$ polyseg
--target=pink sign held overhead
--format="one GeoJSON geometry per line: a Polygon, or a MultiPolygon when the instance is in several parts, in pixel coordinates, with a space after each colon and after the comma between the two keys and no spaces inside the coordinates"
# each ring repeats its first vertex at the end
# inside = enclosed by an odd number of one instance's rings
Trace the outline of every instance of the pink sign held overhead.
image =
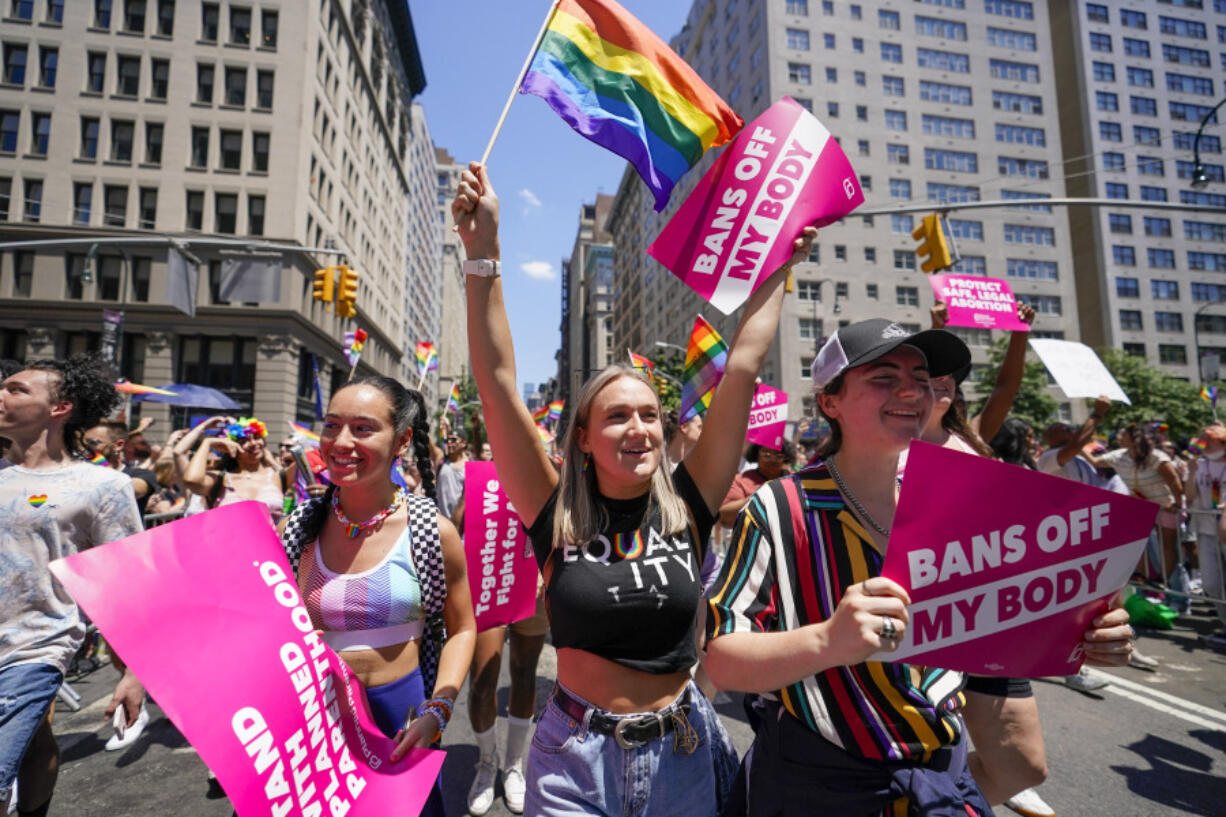
{"type": "Polygon", "coordinates": [[[444,752],[415,749],[394,765],[388,759],[396,744],[374,725],[361,683],[315,632],[265,506],[249,500],[190,517],[51,563],[52,570],[215,774],[241,817],[419,814],[441,769],[444,752]]]}
{"type": "Polygon", "coordinates": [[[1029,331],[1030,327],[1018,317],[1016,300],[1008,284],[1003,280],[985,277],[951,274],[937,274],[930,276],[930,282],[936,299],[945,303],[948,310],[947,325],[985,329],[997,329],[1015,331],[1029,331]]]}
{"type": "Polygon", "coordinates": [[[760,383],[755,391],[750,412],[746,438],[749,442],[758,444],[776,451],[781,451],[788,413],[788,396],[784,391],[760,383]]]}
{"type": "Polygon", "coordinates": [[[910,624],[897,651],[875,655],[877,660],[898,661],[986,675],[1033,677],[1074,674],[1083,663],[1081,640],[1090,623],[1126,583],[1135,568],[1157,514],[1156,504],[1023,468],[917,441],[912,443],[882,574],[906,588],[911,596],[910,624]]]}
{"type": "Polygon", "coordinates": [[[723,313],[731,314],[791,256],[793,243],[806,225],[824,226],[841,219],[865,201],[857,176],[848,159],[824,125],[795,101],[785,96],[744,128],[709,169],[647,252],[723,313]]]}
{"type": "Polygon", "coordinates": [[[464,539],[470,589],[478,632],[531,617],[535,613],[539,571],[531,547],[520,521],[503,490],[493,462],[471,461],[465,464],[464,539]]]}

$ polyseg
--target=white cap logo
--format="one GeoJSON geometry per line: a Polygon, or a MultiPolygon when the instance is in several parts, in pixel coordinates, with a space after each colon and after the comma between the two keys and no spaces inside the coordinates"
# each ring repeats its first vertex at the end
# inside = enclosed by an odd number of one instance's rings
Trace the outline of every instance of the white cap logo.
{"type": "Polygon", "coordinates": [[[909,337],[911,333],[896,323],[892,323],[883,329],[881,337],[884,340],[909,337]]]}

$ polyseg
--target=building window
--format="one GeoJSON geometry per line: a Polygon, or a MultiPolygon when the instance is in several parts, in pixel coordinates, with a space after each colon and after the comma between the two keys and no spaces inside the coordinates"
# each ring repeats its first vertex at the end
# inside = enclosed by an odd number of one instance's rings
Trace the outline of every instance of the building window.
{"type": "Polygon", "coordinates": [[[230,194],[216,193],[214,196],[215,206],[214,232],[232,235],[236,232],[237,208],[237,194],[230,194]]]}
{"type": "Polygon", "coordinates": [[[1055,246],[1054,229],[1049,227],[1041,227],[1029,225],[1005,224],[1003,228],[1004,239],[1006,243],[1035,245],[1042,246],[1055,246]]]}
{"type": "Polygon", "coordinates": [[[1124,53],[1128,56],[1147,58],[1151,57],[1150,47],[1148,41],[1125,37],[1123,39],[1124,53]]]}
{"type": "Polygon", "coordinates": [[[852,46],[853,52],[858,53],[864,53],[863,39],[855,36],[852,40],[852,46]]]}
{"type": "Polygon", "coordinates": [[[884,123],[887,130],[907,131],[907,116],[905,111],[887,110],[884,113],[884,123]]]}
{"type": "Polygon", "coordinates": [[[1155,328],[1157,331],[1170,332],[1183,332],[1183,326],[1182,313],[1161,311],[1154,311],[1154,316],[1155,328]]]}
{"type": "Polygon", "coordinates": [[[991,78],[997,79],[1035,83],[1040,81],[1038,66],[1033,64],[1005,60],[991,59],[989,65],[991,78]]]}
{"type": "Polygon", "coordinates": [[[918,288],[906,286],[896,286],[896,303],[900,306],[918,306],[918,288]]]}
{"type": "Polygon", "coordinates": [[[271,109],[273,105],[274,72],[269,70],[259,70],[257,74],[257,107],[261,109],[271,109]]]}
{"type": "Polygon", "coordinates": [[[980,191],[977,186],[957,185],[929,182],[926,186],[927,197],[928,201],[943,203],[952,203],[974,201],[980,201],[980,191]]]}
{"type": "Polygon", "coordinates": [[[169,60],[152,59],[151,62],[151,96],[153,99],[166,100],[168,93],[169,67],[169,60]]]}
{"type": "Polygon", "coordinates": [[[1167,201],[1167,192],[1165,188],[1142,185],[1139,189],[1140,195],[1140,199],[1144,201],[1159,201],[1163,202],[1167,201]]]}
{"type": "Polygon", "coordinates": [[[1062,315],[1062,300],[1060,296],[1048,295],[1037,295],[1017,294],[1017,301],[1028,304],[1039,314],[1058,315],[1062,315]]]}
{"type": "Polygon", "coordinates": [[[254,236],[264,236],[265,197],[261,195],[248,195],[248,234],[254,236]]]}
{"type": "MultiPolygon", "coordinates": [[[[1214,223],[1185,220],[1183,224],[1185,239],[1220,242],[1226,242],[1226,223],[1214,223]]],[[[1168,221],[1168,236],[1169,234],[1169,219],[1168,221]]]]}
{"type": "Polygon", "coordinates": [[[1118,112],[1119,108],[1118,95],[1114,93],[1109,92],[1095,91],[1096,108],[1100,111],[1118,112]]]}
{"type": "Polygon", "coordinates": [[[1047,179],[1049,175],[1048,162],[1041,160],[1001,156],[998,160],[998,171],[1001,175],[1016,176],[1037,179],[1047,179]]]}
{"type": "Polygon", "coordinates": [[[972,105],[972,93],[970,87],[926,81],[921,81],[919,86],[921,100],[961,105],[972,105]]]}
{"type": "Polygon", "coordinates": [[[808,4],[807,0],[787,0],[786,7],[786,13],[791,15],[800,16],[808,16],[808,4]]]}
{"type": "Polygon", "coordinates": [[[1142,30],[1147,30],[1147,15],[1143,12],[1127,9],[1120,9],[1120,22],[1122,26],[1142,30]]]}
{"type": "Polygon", "coordinates": [[[190,230],[199,231],[203,230],[204,193],[200,191],[193,191],[189,190],[186,194],[186,217],[185,229],[190,230]]]}
{"type": "Polygon", "coordinates": [[[798,84],[811,84],[811,69],[808,64],[798,63],[788,63],[788,78],[790,82],[798,84]]]}
{"type": "Polygon", "coordinates": [[[1226,272],[1226,254],[1188,251],[1187,256],[1187,264],[1189,269],[1197,271],[1226,272]]]}
{"type": "Polygon", "coordinates": [[[1114,65],[1110,63],[1099,62],[1095,61],[1092,65],[1093,75],[1094,80],[1098,82],[1114,82],[1116,77],[1114,65]]]}
{"type": "Polygon", "coordinates": [[[945,39],[967,41],[967,28],[965,23],[947,20],[940,18],[933,18],[916,15],[915,20],[916,34],[939,37],[945,39]]]}
{"type": "Polygon", "coordinates": [[[10,12],[10,16],[17,19],[31,20],[33,15],[33,0],[12,0],[10,12]]]}
{"type": "Polygon", "coordinates": [[[919,66],[941,70],[962,73],[970,73],[969,55],[930,49],[920,48],[917,52],[917,61],[919,66]]]}
{"type": "Polygon", "coordinates": [[[1214,82],[1210,77],[1192,76],[1178,73],[1166,72],[1167,90],[1176,92],[1208,96],[1214,95],[1214,82]]]}
{"type": "Polygon", "coordinates": [[[827,67],[825,70],[826,82],[829,84],[833,84],[837,82],[837,69],[833,67],[827,67]]]}
{"type": "Polygon", "coordinates": [[[216,42],[218,38],[219,22],[220,13],[218,3],[206,2],[201,5],[201,40],[209,42],[216,42]]]}
{"type": "Polygon", "coordinates": [[[34,251],[19,251],[14,253],[14,284],[13,291],[15,297],[30,297],[32,292],[34,257],[34,251]]]}
{"type": "Polygon", "coordinates": [[[249,8],[230,6],[229,10],[230,28],[229,43],[240,45],[246,45],[250,44],[251,24],[251,12],[249,8]]]}
{"type": "Polygon", "coordinates": [[[104,226],[124,227],[126,223],[128,189],[126,185],[104,185],[104,226]]]}
{"type": "Polygon", "coordinates": [[[94,0],[94,26],[100,28],[109,29],[111,24],[112,0],[94,0]]]}
{"type": "Polygon", "coordinates": [[[800,318],[798,324],[798,336],[800,340],[817,341],[822,335],[822,323],[820,319],[812,318],[800,318]]]}
{"type": "Polygon", "coordinates": [[[1127,81],[1130,86],[1154,88],[1154,74],[1152,70],[1133,66],[1128,66],[1126,70],[1127,81]]]}
{"type": "Polygon", "coordinates": [[[268,172],[268,159],[270,140],[270,135],[266,132],[253,132],[252,137],[252,170],[258,172],[268,172]]]}
{"type": "Polygon", "coordinates": [[[1165,44],[1162,47],[1164,61],[1190,66],[1208,68],[1211,64],[1209,52],[1201,49],[1189,48],[1165,44]]]}
{"type": "Polygon", "coordinates": [[[896,96],[900,97],[905,96],[905,83],[903,78],[900,77],[882,76],[883,92],[885,96],[896,96]]]}
{"type": "Polygon", "coordinates": [[[33,112],[31,116],[31,125],[32,137],[30,154],[46,157],[49,147],[49,137],[51,125],[51,113],[33,112]]]}
{"type": "Polygon", "coordinates": [[[868,117],[867,106],[857,105],[856,108],[856,117],[857,121],[867,121],[868,117]]]}
{"type": "Polygon", "coordinates": [[[207,167],[208,163],[209,143],[209,127],[193,127],[191,130],[191,166],[198,168],[202,168],[207,167]]]}
{"type": "Polygon", "coordinates": [[[1201,22],[1164,16],[1159,16],[1160,33],[1199,39],[1207,39],[1207,30],[1205,24],[1201,22]]]}
{"type": "Polygon", "coordinates": [[[126,120],[112,120],[111,127],[111,161],[130,163],[133,157],[133,144],[135,136],[135,127],[134,122],[126,120]]]}
{"type": "MultiPolygon", "coordinates": [[[[1144,231],[1147,236],[1158,237],[1171,237],[1172,233],[1171,219],[1162,217],[1144,217],[1144,231]]],[[[1186,232],[1186,222],[1185,225],[1185,237],[1189,237],[1186,232]]],[[[1226,240],[1225,235],[1222,240],[1226,240]]]]}
{"type": "Polygon", "coordinates": [[[898,179],[889,179],[889,195],[891,199],[910,200],[912,196],[912,189],[910,180],[898,179]]]}
{"type": "Polygon", "coordinates": [[[1030,259],[1019,259],[1009,258],[1006,263],[1006,273],[1008,277],[1025,278],[1036,280],[1054,281],[1058,280],[1058,267],[1056,262],[1046,261],[1038,261],[1030,259]]]}
{"type": "Polygon", "coordinates": [[[118,56],[117,63],[116,94],[134,97],[139,94],[141,58],[137,56],[118,56]]]}
{"type": "Polygon", "coordinates": [[[795,50],[802,50],[806,51],[810,50],[809,32],[807,30],[788,28],[786,30],[787,48],[795,50]]]}
{"type": "Polygon", "coordinates": [[[278,12],[274,10],[262,10],[261,15],[261,42],[263,47],[275,49],[277,47],[278,33],[278,12]]]}
{"type": "Polygon", "coordinates": [[[833,50],[836,46],[836,39],[834,34],[830,33],[824,33],[823,38],[824,48],[828,50],[833,50]]]}
{"type": "Polygon", "coordinates": [[[1136,266],[1136,256],[1134,247],[1125,245],[1112,245],[1112,261],[1115,265],[1122,266],[1136,266]]]}
{"type": "Polygon", "coordinates": [[[1033,4],[1024,0],[985,0],[985,9],[987,13],[999,15],[1016,19],[1029,20],[1034,20],[1033,4]]]}
{"type": "Polygon", "coordinates": [[[1105,141],[1122,142],[1122,129],[1120,124],[1115,122],[1099,121],[1099,137],[1105,141]]]}
{"type": "Polygon", "coordinates": [[[987,30],[988,44],[993,46],[1015,50],[1032,51],[1037,51],[1037,39],[1035,35],[1030,33],[997,28],[989,26],[987,30]]]}
{"type": "Polygon", "coordinates": [[[1186,365],[1187,361],[1186,347],[1182,345],[1159,344],[1159,358],[1161,363],[1176,365],[1186,365]]]}
{"type": "Polygon", "coordinates": [[[955,172],[963,172],[978,173],[977,154],[970,152],[963,152],[929,148],[924,148],[925,168],[955,172]]]}
{"type": "Polygon", "coordinates": [[[158,0],[157,17],[157,34],[161,36],[168,37],[173,36],[173,28],[175,9],[175,0],[158,0]]]}
{"type": "Polygon", "coordinates": [[[1090,22],[1109,23],[1108,10],[1106,5],[1095,3],[1086,3],[1086,17],[1090,22]]]}
{"type": "Polygon", "coordinates": [[[196,102],[211,105],[213,101],[213,94],[215,70],[213,64],[201,63],[197,63],[197,87],[196,102]]]}
{"type": "Polygon", "coordinates": [[[1125,158],[1123,154],[1112,152],[1103,152],[1102,157],[1104,170],[1113,171],[1123,171],[1125,168],[1125,158]]]}
{"type": "Polygon", "coordinates": [[[886,62],[901,64],[903,61],[902,46],[898,44],[888,43],[881,43],[881,59],[886,62]]]}
{"type": "Polygon", "coordinates": [[[28,56],[28,50],[27,46],[10,43],[3,43],[4,67],[4,82],[13,85],[24,85],[28,56]]]}
{"type": "Polygon", "coordinates": [[[1116,296],[1122,298],[1139,298],[1140,294],[1139,281],[1136,277],[1128,277],[1118,276],[1115,278],[1116,288],[1116,296]]]}
{"type": "Polygon", "coordinates": [[[1158,157],[1142,156],[1138,156],[1136,162],[1137,172],[1142,175],[1164,176],[1164,161],[1158,157]]]}
{"type": "Polygon", "coordinates": [[[904,144],[887,144],[887,160],[889,164],[909,165],[909,146],[904,144]]]}
{"type": "Polygon", "coordinates": [[[146,15],[146,0],[124,0],[125,13],[124,14],[124,30],[128,32],[143,34],[144,32],[146,15]]]}
{"type": "Polygon", "coordinates": [[[1090,50],[1098,52],[1112,53],[1112,40],[1110,35],[1098,32],[1090,32],[1089,37],[1090,50]]]}
{"type": "Polygon", "coordinates": [[[866,298],[876,300],[879,298],[878,289],[879,289],[878,284],[872,283],[866,285],[866,298]]]}
{"type": "Polygon", "coordinates": [[[1135,115],[1157,116],[1157,102],[1155,99],[1146,97],[1130,96],[1130,111],[1135,115]]]}
{"type": "Polygon", "coordinates": [[[992,97],[993,101],[993,108],[997,110],[1029,114],[1039,114],[1043,113],[1041,97],[1031,95],[997,91],[993,91],[992,97]]]}
{"type": "Polygon", "coordinates": [[[247,72],[246,67],[226,66],[225,71],[225,96],[226,104],[234,106],[244,106],[246,102],[246,90],[247,72]]]}
{"type": "Polygon", "coordinates": [[[242,145],[243,137],[242,131],[220,130],[220,152],[221,168],[229,170],[241,170],[242,145]]]}
{"type": "Polygon", "coordinates": [[[1226,300],[1226,286],[1222,285],[1192,282],[1190,286],[1191,290],[1192,300],[1196,302],[1208,302],[1213,301],[1226,300]]]}
{"type": "Polygon", "coordinates": [[[1109,231],[1113,234],[1132,234],[1133,230],[1131,216],[1126,214],[1113,213],[1109,213],[1108,217],[1109,231]]]}
{"type": "Polygon", "coordinates": [[[162,153],[164,129],[162,124],[146,122],[145,127],[146,134],[145,139],[145,163],[153,165],[160,165],[162,160],[162,153]]]}
{"type": "Polygon", "coordinates": [[[80,225],[89,225],[91,215],[93,183],[74,183],[73,196],[74,205],[72,223],[80,225]]]}
{"type": "Polygon", "coordinates": [[[102,93],[104,89],[106,66],[106,52],[89,52],[87,57],[88,67],[86,90],[93,93],[102,93]]]}
{"type": "Polygon", "coordinates": [[[1177,281],[1163,280],[1151,280],[1151,294],[1154,299],[1161,300],[1179,300],[1179,286],[1177,281]]]}
{"type": "Polygon", "coordinates": [[[12,179],[8,177],[0,177],[0,221],[8,221],[9,215],[12,191],[12,179]]]}
{"type": "Polygon", "coordinates": [[[41,88],[55,88],[58,64],[58,49],[52,47],[40,46],[40,75],[39,84],[41,88]]]}
{"type": "MultiPolygon", "coordinates": [[[[1141,358],[1146,358],[1145,343],[1126,342],[1122,344],[1123,351],[1128,355],[1141,358]]],[[[1132,328],[1123,325],[1124,321],[1123,311],[1121,311],[1121,328],[1132,328]]],[[[1139,313],[1137,313],[1137,321],[1139,329],[1139,313]]]]}
{"type": "Polygon", "coordinates": [[[1158,128],[1137,125],[1133,127],[1134,135],[1134,142],[1139,145],[1156,146],[1161,146],[1161,134],[1158,128]]]}
{"type": "Polygon", "coordinates": [[[97,153],[100,125],[100,119],[91,117],[81,117],[81,127],[80,158],[93,159],[97,157],[97,153]]]}
{"type": "Polygon", "coordinates": [[[154,230],[156,225],[158,190],[154,188],[142,187],[139,191],[139,218],[138,225],[140,229],[154,230]]]}
{"type": "Polygon", "coordinates": [[[878,10],[878,22],[880,28],[890,30],[900,30],[901,25],[899,12],[893,11],[883,10],[878,10]]]}
{"type": "Polygon", "coordinates": [[[1129,199],[1128,184],[1108,182],[1104,184],[1106,197],[1112,199],[1129,199]]]}
{"type": "Polygon", "coordinates": [[[893,268],[902,271],[914,271],[916,267],[915,253],[913,251],[899,250],[894,250],[893,255],[893,268]]]}
{"type": "Polygon", "coordinates": [[[974,220],[964,220],[949,218],[947,222],[951,235],[961,240],[975,240],[980,241],[984,240],[983,222],[974,220]]]}
{"type": "Polygon", "coordinates": [[[839,114],[839,103],[835,102],[827,102],[827,116],[830,118],[837,118],[839,114]]]}

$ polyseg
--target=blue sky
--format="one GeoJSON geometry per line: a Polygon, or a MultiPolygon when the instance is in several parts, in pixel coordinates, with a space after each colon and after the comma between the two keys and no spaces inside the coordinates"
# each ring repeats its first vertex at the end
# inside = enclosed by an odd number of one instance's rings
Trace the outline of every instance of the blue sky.
{"type": "MultiPolygon", "coordinates": [[[[488,163],[501,203],[501,233],[504,283],[520,381],[540,384],[556,373],[555,353],[560,343],[560,262],[571,253],[582,203],[593,201],[598,192],[615,194],[626,162],[577,135],[537,97],[517,95],[488,163]]],[[[550,5],[549,0],[409,0],[428,85],[420,98],[434,143],[462,161],[480,158],[520,67],[550,5]]],[[[680,30],[690,7],[690,0],[621,0],[622,5],[667,41],[680,30]]]]}

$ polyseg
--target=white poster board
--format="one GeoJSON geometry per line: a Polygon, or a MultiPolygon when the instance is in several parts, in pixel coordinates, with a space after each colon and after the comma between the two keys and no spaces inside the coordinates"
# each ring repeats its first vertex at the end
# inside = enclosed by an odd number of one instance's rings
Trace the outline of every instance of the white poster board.
{"type": "Polygon", "coordinates": [[[1094,351],[1084,344],[1072,341],[1032,338],[1028,343],[1068,398],[1094,398],[1104,396],[1114,401],[1131,404],[1130,400],[1094,351]]]}

